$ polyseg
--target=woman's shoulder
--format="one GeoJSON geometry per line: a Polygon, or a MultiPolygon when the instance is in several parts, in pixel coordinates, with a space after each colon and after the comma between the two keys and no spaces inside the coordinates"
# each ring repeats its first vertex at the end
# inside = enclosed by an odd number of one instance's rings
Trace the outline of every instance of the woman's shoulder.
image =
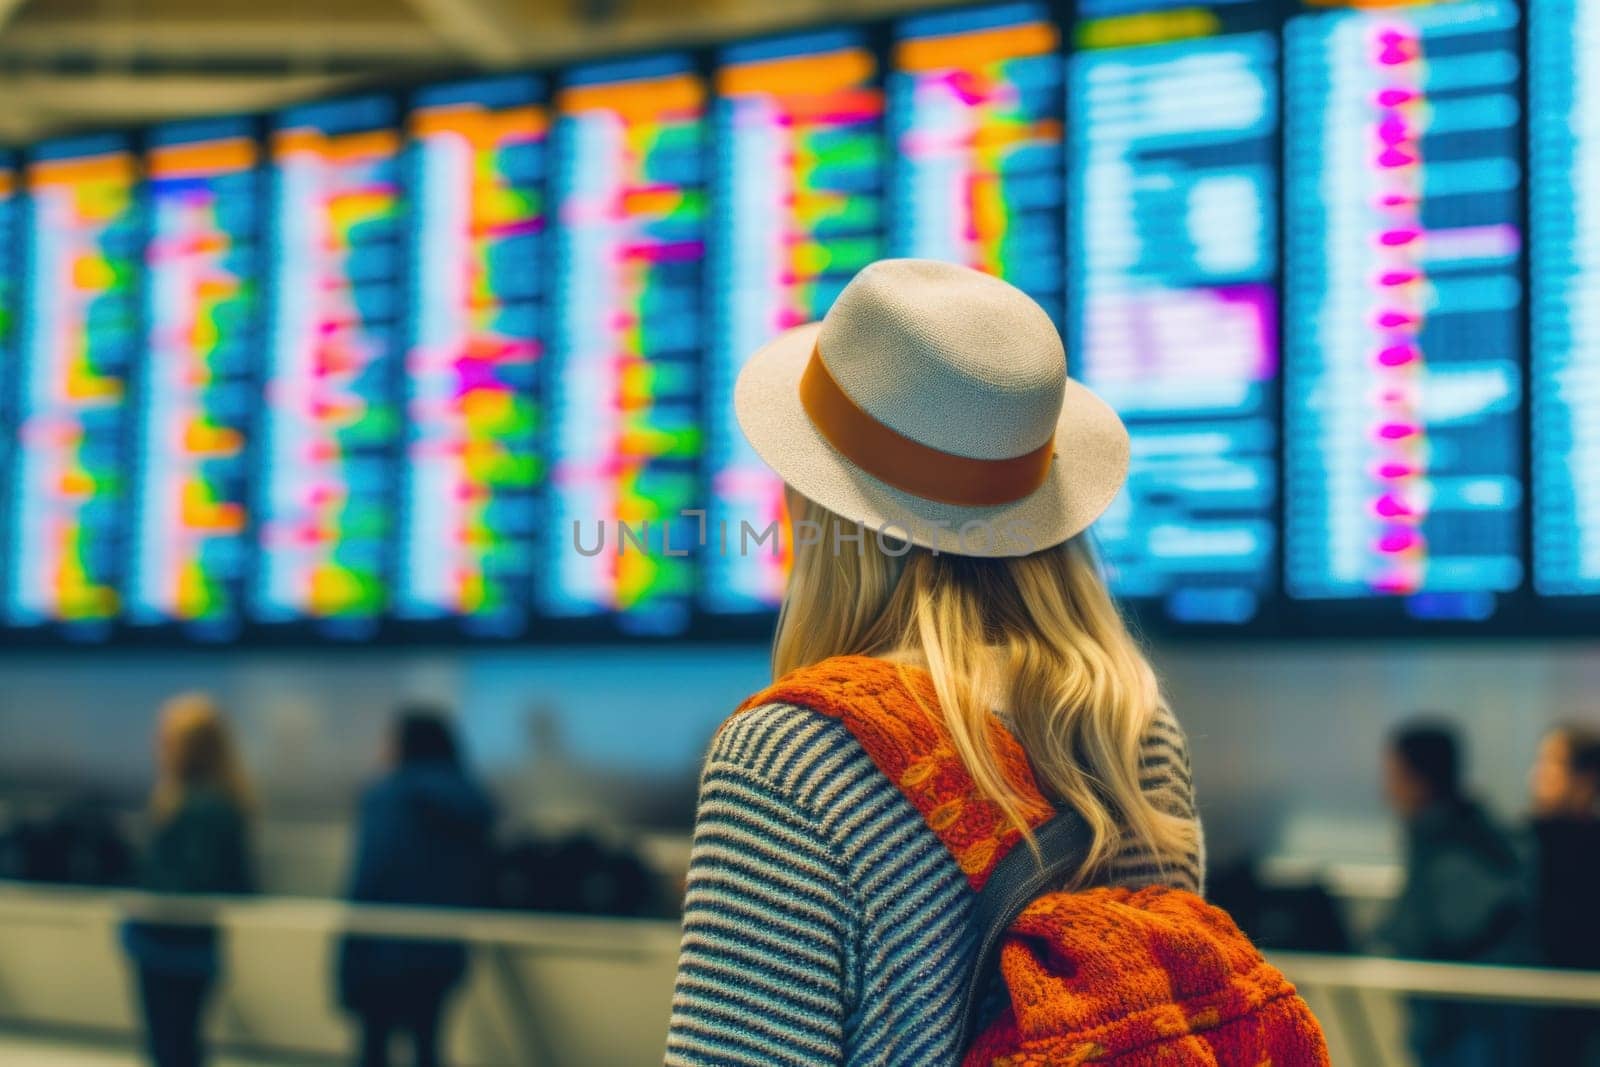
{"type": "Polygon", "coordinates": [[[802,704],[777,700],[746,707],[723,725],[711,747],[704,771],[705,781],[742,782],[801,811],[815,822],[833,824],[846,815],[838,801],[842,797],[867,798],[880,788],[894,790],[894,786],[885,778],[845,722],[802,704]]]}
{"type": "Polygon", "coordinates": [[[243,839],[248,831],[245,813],[225,792],[207,787],[198,787],[186,791],[176,807],[164,818],[158,818],[151,837],[152,846],[157,853],[166,848],[182,848],[186,842],[200,842],[205,847],[213,847],[220,842],[243,839]]]}
{"type": "Polygon", "coordinates": [[[723,723],[712,744],[707,764],[745,769],[776,784],[804,778],[808,770],[855,743],[844,722],[803,705],[785,700],[772,700],[746,706],[723,723]]]}
{"type": "Polygon", "coordinates": [[[798,703],[773,701],[748,707],[725,724],[712,747],[702,782],[700,809],[737,824],[749,824],[779,838],[798,833],[827,850],[852,880],[867,876],[862,873],[902,859],[908,849],[944,852],[917,812],[844,721],[798,703]]]}
{"type": "Polygon", "coordinates": [[[175,819],[194,824],[219,825],[231,825],[244,822],[244,812],[238,803],[224,791],[210,786],[196,786],[186,792],[175,813],[175,819]]]}
{"type": "Polygon", "coordinates": [[[1142,737],[1141,744],[1147,756],[1163,752],[1187,759],[1188,741],[1186,733],[1177,716],[1164,701],[1156,705],[1142,737]]]}

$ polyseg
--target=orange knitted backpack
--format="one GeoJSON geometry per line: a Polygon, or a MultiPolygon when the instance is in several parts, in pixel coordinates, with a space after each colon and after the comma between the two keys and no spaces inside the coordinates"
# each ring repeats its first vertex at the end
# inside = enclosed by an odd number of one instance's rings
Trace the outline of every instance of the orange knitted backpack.
{"type": "Polygon", "coordinates": [[[882,772],[904,793],[957,862],[977,896],[973,921],[980,950],[957,1025],[966,1037],[964,1067],[1069,1067],[1101,1063],[1121,1067],[1324,1067],[1330,1062],[1319,1024],[1292,985],[1265,960],[1225,913],[1190,893],[1166,888],[1096,888],[1078,892],[1051,891],[1078,865],[1088,830],[1076,813],[1058,810],[1039,792],[1022,746],[996,723],[995,740],[1004,771],[1026,797],[1025,814],[1047,862],[1042,868],[995,805],[977,790],[948,738],[928,673],[866,657],[838,657],[792,673],[745,702],[739,710],[776,702],[800,705],[843,722],[882,772]],[[975,1016],[996,964],[1007,995],[1004,1008],[979,1033],[975,1016]]]}

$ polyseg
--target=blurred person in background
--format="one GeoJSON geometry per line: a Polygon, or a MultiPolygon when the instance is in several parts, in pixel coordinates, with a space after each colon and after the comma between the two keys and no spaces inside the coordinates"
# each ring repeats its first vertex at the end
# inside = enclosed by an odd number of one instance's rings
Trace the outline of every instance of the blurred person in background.
{"type": "MultiPolygon", "coordinates": [[[[1557,727],[1542,738],[1530,776],[1532,811],[1529,840],[1532,852],[1536,925],[1541,963],[1552,967],[1600,969],[1600,913],[1595,906],[1596,887],[1600,885],[1600,730],[1571,724],[1557,727]]],[[[1600,1013],[1583,1009],[1553,1009],[1541,1012],[1536,1024],[1540,1063],[1600,1064],[1600,1013]]]]}
{"type": "MultiPolygon", "coordinates": [[[[1521,865],[1509,835],[1463,790],[1461,745],[1453,727],[1426,719],[1402,727],[1391,736],[1385,755],[1384,780],[1388,803],[1402,823],[1405,835],[1404,887],[1379,931],[1380,948],[1400,957],[1457,962],[1509,964],[1527,962],[1527,898],[1521,865]]],[[[1412,997],[1408,1038],[1422,1067],[1504,1067],[1528,1062],[1523,1014],[1512,1009],[1412,997]]]]}
{"type": "MultiPolygon", "coordinates": [[[[250,791],[225,719],[210,696],[195,692],[173,698],[163,708],[157,735],[157,780],[149,803],[153,831],[139,866],[139,885],[150,892],[169,894],[234,894],[254,889],[247,818],[251,805],[250,791]]],[[[135,968],[149,1055],[156,1067],[197,1067],[205,1061],[201,1033],[204,1008],[220,971],[217,931],[212,927],[135,922],[124,926],[123,940],[135,968]]]]}
{"type": "MultiPolygon", "coordinates": [[[[362,796],[348,897],[355,902],[397,905],[472,908],[491,904],[493,804],[485,792],[462,767],[455,738],[442,711],[418,705],[401,711],[390,742],[390,767],[362,796]]],[[[342,943],[337,969],[340,1002],[361,1024],[361,1067],[387,1065],[391,1037],[398,1032],[410,1036],[416,1067],[432,1067],[439,1063],[439,1027],[447,997],[467,972],[467,948],[454,942],[350,936],[342,943]]]]}

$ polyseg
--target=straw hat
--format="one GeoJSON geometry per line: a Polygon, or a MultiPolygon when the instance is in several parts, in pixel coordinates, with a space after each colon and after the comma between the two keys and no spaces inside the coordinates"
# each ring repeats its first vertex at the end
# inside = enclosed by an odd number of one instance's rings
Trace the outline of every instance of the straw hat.
{"type": "Polygon", "coordinates": [[[855,275],[822,321],[790,330],[751,356],[736,382],[735,405],[740,426],[757,453],[799,494],[872,531],[951,554],[988,557],[1023,555],[1055,545],[1086,529],[1106,508],[1124,482],[1129,462],[1129,436],[1115,412],[1088,389],[1067,378],[1063,345],[1047,313],[1014,286],[966,267],[926,260],[894,259],[876,262],[855,275]]]}

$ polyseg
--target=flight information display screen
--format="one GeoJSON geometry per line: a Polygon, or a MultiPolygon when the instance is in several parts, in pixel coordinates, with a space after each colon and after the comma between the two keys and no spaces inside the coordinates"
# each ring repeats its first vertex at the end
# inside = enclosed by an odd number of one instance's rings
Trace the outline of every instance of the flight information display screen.
{"type": "Polygon", "coordinates": [[[149,236],[144,251],[145,348],[136,379],[132,570],[127,583],[126,617],[134,624],[179,624],[198,638],[235,636],[243,620],[242,598],[249,559],[247,492],[249,477],[247,447],[255,418],[261,317],[257,267],[260,250],[260,153],[252,122],[220,118],[155,128],[146,136],[144,194],[149,236]]]}
{"type": "Polygon", "coordinates": [[[609,616],[628,632],[671,633],[688,625],[700,522],[685,513],[699,508],[698,467],[701,451],[700,351],[705,333],[701,309],[707,212],[703,166],[707,120],[707,89],[687,55],[669,54],[569,70],[556,99],[552,195],[560,226],[552,268],[553,340],[548,366],[551,458],[550,512],[538,603],[551,616],[609,616]]]}
{"type": "Polygon", "coordinates": [[[1579,0],[1535,0],[1528,6],[1528,63],[1532,198],[1530,225],[1532,333],[1531,364],[1533,510],[1532,583],[1539,594],[1564,597],[1600,595],[1600,320],[1592,310],[1600,298],[1600,209],[1594,198],[1600,186],[1600,9],[1579,0]]]}
{"type": "Polygon", "coordinates": [[[1164,5],[1084,4],[1081,10],[1116,12],[1079,22],[1069,79],[1069,363],[1072,371],[1120,411],[1133,439],[1128,486],[1094,527],[1113,588],[1121,596],[1158,603],[1168,621],[1236,625],[1256,618],[1276,588],[1277,382],[1279,363],[1277,288],[1277,41],[1257,4],[1163,11],[1164,5]]]}
{"type": "Polygon", "coordinates": [[[537,377],[545,319],[541,298],[541,242],[547,220],[542,195],[547,158],[548,119],[541,81],[531,76],[509,76],[426,89],[415,95],[410,116],[411,272],[406,361],[406,443],[400,525],[401,564],[394,591],[396,614],[410,620],[454,619],[474,634],[512,635],[524,631],[532,598],[540,487],[544,476],[537,377]]]}
{"type": "MultiPolygon", "coordinates": [[[[4,379],[9,381],[14,363],[13,349],[20,320],[19,291],[21,268],[20,219],[22,207],[17,156],[0,149],[0,367],[6,368],[4,379]]],[[[8,412],[9,390],[0,383],[0,442],[9,434],[9,423],[4,421],[8,412]]],[[[0,443],[0,465],[4,458],[4,445],[0,443]]]]}
{"type": "Polygon", "coordinates": [[[20,339],[14,410],[18,447],[7,486],[10,523],[3,617],[11,625],[67,624],[77,635],[96,636],[119,612],[126,530],[122,519],[126,473],[122,462],[130,369],[139,349],[139,292],[142,244],[138,191],[138,162],[126,137],[98,136],[42,143],[27,155],[25,182],[29,199],[22,232],[27,268],[20,298],[26,326],[20,339]]]}
{"type": "Polygon", "coordinates": [[[1003,278],[1027,292],[1060,323],[1063,309],[1063,64],[1060,34],[1044,3],[1015,3],[917,16],[900,21],[893,29],[892,66],[888,76],[890,133],[893,145],[891,254],[959,262],[1003,278]]]}
{"type": "Polygon", "coordinates": [[[980,0],[687,47],[331,97],[267,114],[185,120],[0,150],[0,643],[611,639],[765,637],[790,571],[783,488],[738,430],[732,395],[744,362],[786,330],[822,318],[857,271],[884,256],[936,257],[1004,277],[1041,303],[1064,335],[1069,370],[1119,411],[1133,439],[1128,485],[1091,529],[1113,590],[1151,630],[1176,636],[1595,632],[1600,620],[1600,295],[1600,0],[980,0]]]}
{"type": "MultiPolygon", "coordinates": [[[[20,323],[20,292],[22,260],[21,224],[22,204],[18,155],[0,149],[0,479],[10,479],[15,442],[14,391],[18,366],[16,348],[20,323]]],[[[11,502],[0,495],[0,561],[7,558],[7,516],[11,502]]],[[[0,595],[4,586],[4,569],[0,566],[0,595]]]]}
{"type": "Polygon", "coordinates": [[[1286,584],[1290,596],[1303,599],[1390,598],[1409,617],[1481,621],[1521,582],[1521,287],[1522,253],[1518,9],[1506,0],[1473,0],[1375,11],[1335,10],[1292,17],[1286,31],[1287,286],[1286,437],[1286,584]]]}
{"type": "Polygon", "coordinates": [[[388,606],[395,505],[394,470],[402,435],[400,309],[404,287],[402,163],[398,108],[389,97],[373,95],[299,107],[274,116],[270,140],[272,234],[269,261],[270,306],[257,501],[260,556],[254,591],[254,615],[267,623],[315,621],[329,634],[361,636],[388,606]]]}
{"type": "Polygon", "coordinates": [[[712,612],[742,613],[775,610],[783,594],[788,544],[778,531],[783,517],[783,486],[744,440],[733,416],[734,381],[746,358],[786,329],[821,319],[852,275],[883,254],[883,95],[877,84],[876,59],[858,31],[841,31],[777,39],[726,48],[716,72],[714,194],[710,259],[713,325],[710,347],[707,460],[711,481],[707,543],[702,562],[702,605],[712,612]]]}

